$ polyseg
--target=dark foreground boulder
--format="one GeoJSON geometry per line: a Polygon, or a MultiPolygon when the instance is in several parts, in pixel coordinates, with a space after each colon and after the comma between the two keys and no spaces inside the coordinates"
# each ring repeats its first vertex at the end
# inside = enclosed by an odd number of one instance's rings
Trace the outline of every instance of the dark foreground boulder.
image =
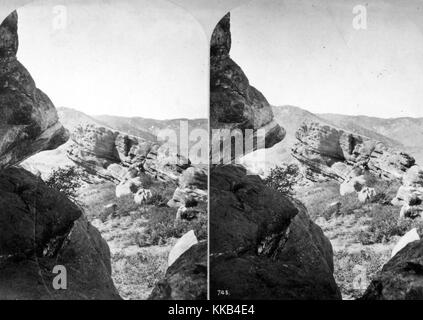
{"type": "Polygon", "coordinates": [[[0,299],[120,299],[111,277],[110,252],[107,244],[100,234],[85,218],[81,209],[62,194],[47,187],[41,179],[22,169],[10,168],[0,172],[0,299]],[[53,272],[54,267],[59,265],[66,267],[67,285],[66,290],[56,290],[53,286],[53,280],[58,274],[53,272]]]}
{"type": "Polygon", "coordinates": [[[405,248],[400,251],[383,267],[381,271],[372,282],[361,299],[364,300],[423,300],[423,240],[419,240],[408,244],[405,248]]]}
{"type": "Polygon", "coordinates": [[[148,300],[207,300],[207,241],[202,241],[195,245],[194,245],[180,256],[168,269],[166,273],[165,278],[158,282],[148,300]]]}
{"type": "Polygon", "coordinates": [[[210,272],[211,276],[210,293],[212,299],[341,299],[340,292],[333,277],[333,268],[332,247],[320,228],[309,219],[303,205],[296,201],[286,198],[278,192],[266,187],[259,177],[246,175],[246,170],[239,166],[215,166],[211,171],[210,216],[210,272]]]}

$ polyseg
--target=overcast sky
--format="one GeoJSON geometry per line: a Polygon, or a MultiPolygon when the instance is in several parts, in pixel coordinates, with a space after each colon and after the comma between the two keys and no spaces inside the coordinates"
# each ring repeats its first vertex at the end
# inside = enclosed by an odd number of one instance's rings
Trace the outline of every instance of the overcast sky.
{"type": "Polygon", "coordinates": [[[232,10],[232,34],[233,44],[231,54],[234,60],[243,68],[251,83],[262,91],[272,105],[295,105],[316,113],[328,113],[361,114],[382,117],[423,116],[423,1],[395,0],[389,1],[373,0],[365,1],[353,0],[257,0],[232,10]],[[367,30],[357,30],[353,28],[353,7],[358,4],[367,5],[367,30]]]}
{"type": "Polygon", "coordinates": [[[63,7],[56,7],[64,1],[39,1],[34,4],[30,4],[18,10],[20,43],[18,57],[32,75],[38,87],[47,93],[57,107],[63,106],[77,109],[89,114],[102,114],[145,117],[163,119],[186,117],[190,118],[207,117],[208,111],[208,82],[207,78],[208,58],[208,45],[204,31],[195,19],[184,10],[167,1],[155,0],[121,0],[117,1],[97,0],[66,1],[65,13],[68,21],[63,24],[63,7]]]}

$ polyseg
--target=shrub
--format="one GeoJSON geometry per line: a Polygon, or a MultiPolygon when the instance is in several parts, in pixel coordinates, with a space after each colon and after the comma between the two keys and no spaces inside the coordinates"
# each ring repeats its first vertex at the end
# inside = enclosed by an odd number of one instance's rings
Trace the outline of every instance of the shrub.
{"type": "Polygon", "coordinates": [[[59,191],[66,195],[70,199],[75,200],[77,196],[77,191],[82,185],[84,180],[86,180],[88,176],[84,170],[79,168],[75,166],[65,166],[67,167],[55,169],[45,182],[49,187],[59,191]]]}
{"type": "Polygon", "coordinates": [[[384,180],[375,176],[370,173],[366,173],[365,176],[367,187],[374,188],[376,192],[376,196],[372,200],[373,203],[377,203],[385,205],[391,205],[391,202],[395,197],[399,188],[401,185],[401,181],[398,179],[388,180],[384,180]]]}
{"type": "Polygon", "coordinates": [[[358,236],[358,240],[365,245],[377,243],[389,242],[394,236],[401,236],[405,234],[409,229],[409,224],[399,219],[399,213],[397,207],[378,205],[374,205],[372,209],[368,214],[371,219],[366,230],[360,232],[358,236]]]}
{"type": "Polygon", "coordinates": [[[298,181],[299,177],[299,169],[298,165],[294,164],[290,164],[286,166],[277,166],[271,169],[269,174],[264,180],[265,184],[269,187],[282,193],[286,195],[293,195],[293,188],[298,181]]]}
{"type": "Polygon", "coordinates": [[[135,242],[141,247],[152,245],[162,245],[167,243],[169,239],[182,237],[188,231],[193,230],[199,240],[206,239],[207,235],[207,219],[205,214],[201,214],[196,218],[190,221],[180,220],[182,221],[175,221],[176,211],[174,208],[168,208],[164,207],[160,208],[152,207],[148,211],[148,221],[143,232],[138,234],[136,237],[135,242]]]}
{"type": "Polygon", "coordinates": [[[146,201],[146,204],[149,205],[153,205],[159,207],[166,206],[166,204],[168,200],[163,197],[162,194],[158,193],[153,193],[152,197],[146,201]]]}

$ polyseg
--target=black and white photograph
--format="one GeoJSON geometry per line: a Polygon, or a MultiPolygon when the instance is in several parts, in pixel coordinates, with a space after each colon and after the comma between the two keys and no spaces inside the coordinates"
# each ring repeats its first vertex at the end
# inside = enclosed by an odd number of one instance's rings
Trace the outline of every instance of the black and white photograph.
{"type": "MultiPolygon", "coordinates": [[[[36,301],[111,300],[97,309],[121,311],[117,302],[136,308],[138,314],[171,319],[260,317],[267,312],[280,315],[292,307],[299,313],[320,308],[338,314],[320,302],[324,300],[343,307],[351,300],[368,305],[369,300],[423,300],[423,36],[423,0],[0,0],[0,303],[16,300],[36,301]],[[296,303],[320,300],[308,309],[296,303]]],[[[82,311],[68,306],[69,313],[82,311]]]]}
{"type": "Polygon", "coordinates": [[[210,164],[210,299],[287,300],[397,300],[422,299],[421,273],[423,248],[422,235],[423,170],[419,165],[423,160],[423,55],[423,36],[422,3],[418,1],[400,1],[378,0],[361,3],[354,1],[297,1],[257,0],[233,9],[216,26],[211,40],[210,75],[210,125],[215,134],[215,160],[210,164]],[[219,141],[228,129],[233,133],[225,146],[233,148],[226,158],[219,141]]]}
{"type": "Polygon", "coordinates": [[[0,126],[0,299],[18,300],[121,299],[130,300],[207,299],[207,187],[208,137],[207,52],[202,48],[206,38],[194,18],[183,9],[167,1],[36,1],[12,11],[0,24],[0,126]]]}

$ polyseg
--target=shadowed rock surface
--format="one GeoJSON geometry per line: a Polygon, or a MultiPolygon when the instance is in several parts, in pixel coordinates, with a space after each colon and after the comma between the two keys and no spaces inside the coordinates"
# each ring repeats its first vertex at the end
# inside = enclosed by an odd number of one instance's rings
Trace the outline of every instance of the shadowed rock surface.
{"type": "Polygon", "coordinates": [[[372,282],[361,299],[364,300],[423,300],[423,240],[419,240],[408,244],[405,248],[400,251],[384,266],[382,270],[372,282]]]}
{"type": "Polygon", "coordinates": [[[48,97],[37,88],[28,72],[15,58],[18,46],[17,29],[17,12],[12,12],[0,26],[0,201],[0,299],[120,299],[111,278],[110,253],[107,244],[96,229],[87,222],[81,209],[61,193],[50,188],[39,178],[21,168],[12,167],[39,151],[54,149],[67,141],[68,133],[58,121],[56,110],[48,97]],[[67,290],[57,290],[53,289],[53,279],[58,275],[52,271],[56,265],[65,266],[67,274],[67,290]]]}
{"type": "Polygon", "coordinates": [[[332,246],[319,227],[308,218],[305,208],[299,203],[286,198],[279,193],[265,186],[258,176],[247,176],[244,168],[230,165],[213,168],[211,174],[211,196],[210,203],[211,217],[210,236],[211,258],[211,297],[215,299],[340,299],[341,297],[332,274],[333,270],[332,246]],[[218,290],[228,290],[229,296],[219,295],[218,290]]]}
{"type": "Polygon", "coordinates": [[[165,278],[158,282],[149,298],[151,300],[207,300],[207,241],[202,241],[191,247],[186,251],[167,269],[165,278]]]}
{"type": "Polygon", "coordinates": [[[25,68],[16,58],[18,48],[17,15],[16,10],[4,20],[0,26],[0,169],[17,164],[39,151],[54,149],[68,140],[69,136],[67,131],[59,122],[56,110],[48,97],[40,90],[36,86],[31,76],[25,68]]]}
{"type": "Polygon", "coordinates": [[[110,253],[107,244],[98,231],[87,222],[81,209],[60,193],[47,187],[41,179],[22,169],[11,168],[2,171],[0,177],[0,299],[118,299],[119,297],[111,279],[110,253]],[[67,290],[54,290],[52,283],[55,276],[52,272],[55,265],[62,265],[66,267],[68,284],[67,290]]]}
{"type": "MultiPolygon", "coordinates": [[[[231,42],[230,23],[230,14],[228,13],[219,23],[214,30],[211,41],[210,82],[210,125],[211,129],[218,129],[241,130],[245,134],[244,129],[253,129],[256,136],[258,129],[265,129],[265,146],[270,147],[282,140],[285,135],[285,131],[274,121],[272,110],[268,102],[261,92],[250,85],[248,79],[242,70],[230,57],[231,42]]],[[[232,159],[234,156],[234,148],[232,148],[232,159]]]]}

